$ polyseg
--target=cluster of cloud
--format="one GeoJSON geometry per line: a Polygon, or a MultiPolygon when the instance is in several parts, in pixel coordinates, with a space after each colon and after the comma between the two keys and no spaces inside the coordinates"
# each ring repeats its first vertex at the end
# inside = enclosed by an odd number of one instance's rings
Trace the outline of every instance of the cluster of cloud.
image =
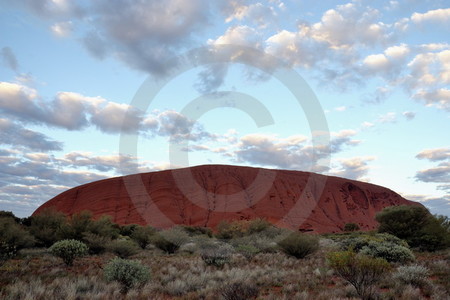
{"type": "Polygon", "coordinates": [[[0,202],[5,209],[11,208],[23,215],[30,215],[38,204],[45,202],[58,194],[72,187],[117,175],[121,175],[139,172],[149,172],[168,168],[169,164],[143,161],[131,156],[118,154],[114,155],[96,155],[84,152],[71,152],[59,157],[43,152],[26,152],[15,149],[0,149],[0,202]]]}
{"type": "MultiPolygon", "coordinates": [[[[368,79],[380,79],[381,85],[372,97],[373,101],[380,101],[395,87],[402,87],[412,98],[445,110],[450,110],[449,70],[450,58],[450,44],[434,44],[410,45],[400,42],[406,33],[430,23],[447,29],[450,22],[450,9],[435,9],[420,13],[416,12],[388,23],[382,21],[384,13],[360,1],[350,2],[325,11],[317,23],[308,23],[298,19],[295,31],[282,28],[281,22],[289,12],[288,5],[278,0],[265,3],[251,0],[216,1],[196,0],[192,1],[174,0],[165,1],[147,0],[131,3],[126,0],[109,1],[79,2],[64,0],[20,0],[14,5],[22,5],[41,17],[54,22],[50,29],[55,35],[65,37],[76,34],[78,39],[93,56],[102,59],[109,56],[119,59],[130,67],[158,76],[164,76],[177,65],[177,60],[170,60],[182,52],[200,46],[216,47],[225,44],[242,45],[263,51],[296,68],[305,68],[313,71],[318,81],[334,88],[346,89],[355,85],[364,85],[368,79]],[[229,26],[221,36],[204,38],[206,29],[222,22],[229,26]]],[[[202,92],[210,92],[219,88],[227,73],[227,65],[207,67],[199,76],[198,89],[202,92]]],[[[11,67],[15,67],[7,48],[1,53],[11,67]]],[[[397,0],[392,2],[385,10],[399,9],[397,0]]],[[[228,53],[230,62],[239,53],[228,53]]],[[[260,80],[268,77],[255,76],[260,80]]]]}
{"type": "Polygon", "coordinates": [[[374,158],[354,158],[343,160],[334,161],[332,156],[342,152],[350,147],[358,145],[362,142],[354,138],[358,131],[352,130],[344,130],[337,132],[332,132],[329,143],[314,144],[310,137],[302,135],[294,135],[286,137],[281,137],[271,134],[257,133],[238,136],[237,131],[231,131],[223,135],[217,135],[213,145],[203,143],[199,144],[194,143],[183,149],[185,151],[202,151],[219,154],[233,163],[254,165],[284,169],[308,171],[323,173],[355,179],[360,179],[368,173],[369,169],[366,163],[374,158]],[[358,159],[361,166],[357,168],[358,159]],[[354,161],[353,165],[350,161],[354,161]]]}
{"type": "MultiPolygon", "coordinates": [[[[74,92],[59,92],[52,101],[43,101],[36,90],[18,83],[0,82],[0,112],[5,116],[24,124],[34,124],[71,130],[83,130],[89,126],[93,126],[105,133],[115,134],[120,133],[142,133],[148,136],[164,136],[169,137],[174,141],[182,139],[197,140],[212,136],[194,121],[175,111],[154,112],[147,114],[129,105],[109,101],[100,97],[88,97],[74,92]]],[[[58,145],[42,135],[33,134],[33,140],[39,141],[41,148],[46,144],[48,149],[58,150],[58,145]]],[[[9,134],[13,131],[20,132],[21,125],[11,123],[4,135],[9,134]]],[[[27,133],[22,130],[20,135],[32,135],[31,131],[27,133]]],[[[6,127],[6,120],[1,124],[6,127]]],[[[29,142],[28,146],[33,146],[29,142]]]]}
{"type": "Polygon", "coordinates": [[[416,158],[421,159],[425,159],[431,162],[439,163],[435,167],[418,171],[415,176],[416,180],[424,182],[430,182],[439,184],[437,188],[446,191],[450,196],[450,148],[439,148],[435,149],[431,149],[425,150],[416,155],[416,158]]]}

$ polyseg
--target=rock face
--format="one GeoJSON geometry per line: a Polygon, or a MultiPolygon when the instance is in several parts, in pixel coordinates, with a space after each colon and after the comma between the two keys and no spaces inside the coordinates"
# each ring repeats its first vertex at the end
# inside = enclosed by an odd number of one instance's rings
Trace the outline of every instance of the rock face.
{"type": "Polygon", "coordinates": [[[177,224],[214,227],[222,220],[246,220],[256,218],[264,218],[277,226],[320,233],[341,231],[346,223],[357,223],[363,231],[376,228],[375,214],[385,207],[395,205],[421,205],[405,199],[393,191],[377,185],[340,178],[299,171],[276,170],[224,165],[205,165],[194,167],[131,175],[98,181],[79,186],[64,192],[45,203],[33,213],[37,214],[45,208],[53,207],[69,216],[84,210],[90,210],[95,217],[110,215],[118,224],[147,224],[160,228],[167,228],[177,224]]]}

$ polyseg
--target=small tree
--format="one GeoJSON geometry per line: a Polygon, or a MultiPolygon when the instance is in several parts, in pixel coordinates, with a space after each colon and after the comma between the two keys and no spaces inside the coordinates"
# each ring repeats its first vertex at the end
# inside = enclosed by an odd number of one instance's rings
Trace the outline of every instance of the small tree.
{"type": "Polygon", "coordinates": [[[292,256],[296,258],[303,258],[313,253],[318,250],[319,246],[319,242],[317,237],[313,235],[309,235],[296,232],[294,232],[284,239],[277,243],[285,253],[292,256]]]}
{"type": "Polygon", "coordinates": [[[444,249],[450,246],[450,232],[445,218],[436,217],[430,214],[428,210],[421,206],[408,206],[404,205],[402,206],[390,207],[386,208],[376,215],[376,219],[380,224],[378,231],[383,232],[387,232],[407,241],[410,246],[418,248],[422,250],[433,251],[444,249]]]}
{"type": "Polygon", "coordinates": [[[30,231],[32,235],[36,238],[38,244],[42,246],[49,247],[57,241],[61,239],[62,235],[62,230],[66,225],[67,221],[65,215],[62,213],[57,211],[53,208],[48,208],[42,210],[39,214],[31,216],[31,220],[30,231]]]}
{"type": "Polygon", "coordinates": [[[386,260],[379,258],[373,258],[368,256],[357,254],[352,251],[346,251],[342,252],[333,252],[328,255],[328,261],[331,268],[340,276],[354,286],[359,296],[364,299],[373,299],[374,290],[374,286],[390,269],[390,265],[386,260]]]}
{"type": "Polygon", "coordinates": [[[104,269],[104,276],[107,281],[118,281],[122,286],[122,292],[125,293],[134,286],[147,282],[150,278],[150,273],[147,267],[143,266],[137,261],[121,259],[122,258],[115,258],[106,265],[104,269]]]}
{"type": "Polygon", "coordinates": [[[57,242],[50,247],[49,250],[52,254],[61,258],[62,258],[66,265],[72,266],[75,258],[80,257],[86,255],[88,251],[88,247],[83,243],[79,241],[75,240],[62,240],[57,242]]]}

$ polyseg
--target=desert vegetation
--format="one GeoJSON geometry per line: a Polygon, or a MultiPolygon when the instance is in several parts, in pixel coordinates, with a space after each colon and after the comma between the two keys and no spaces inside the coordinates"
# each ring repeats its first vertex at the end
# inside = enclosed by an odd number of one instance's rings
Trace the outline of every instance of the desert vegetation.
{"type": "Polygon", "coordinates": [[[338,234],[312,235],[275,227],[263,219],[244,221],[222,222],[214,231],[208,228],[189,226],[178,226],[165,230],[135,224],[119,226],[106,217],[94,220],[88,211],[68,218],[56,211],[48,210],[37,216],[21,219],[8,212],[0,212],[0,299],[257,299],[445,299],[450,293],[449,243],[450,233],[448,217],[431,215],[426,209],[419,207],[391,207],[376,215],[380,224],[379,231],[360,232],[356,224],[343,226],[343,232],[338,234]]]}

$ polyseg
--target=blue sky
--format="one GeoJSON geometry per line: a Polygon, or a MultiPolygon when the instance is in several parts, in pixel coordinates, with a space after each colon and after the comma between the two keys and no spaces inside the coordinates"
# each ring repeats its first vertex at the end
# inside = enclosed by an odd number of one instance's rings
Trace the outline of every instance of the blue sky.
{"type": "Polygon", "coordinates": [[[450,6],[448,1],[291,1],[271,0],[267,1],[145,0],[138,1],[0,0],[0,209],[12,211],[19,216],[28,216],[42,203],[69,188],[98,179],[126,174],[213,163],[311,171],[365,181],[385,186],[412,200],[420,201],[434,213],[450,215],[450,6]]]}

